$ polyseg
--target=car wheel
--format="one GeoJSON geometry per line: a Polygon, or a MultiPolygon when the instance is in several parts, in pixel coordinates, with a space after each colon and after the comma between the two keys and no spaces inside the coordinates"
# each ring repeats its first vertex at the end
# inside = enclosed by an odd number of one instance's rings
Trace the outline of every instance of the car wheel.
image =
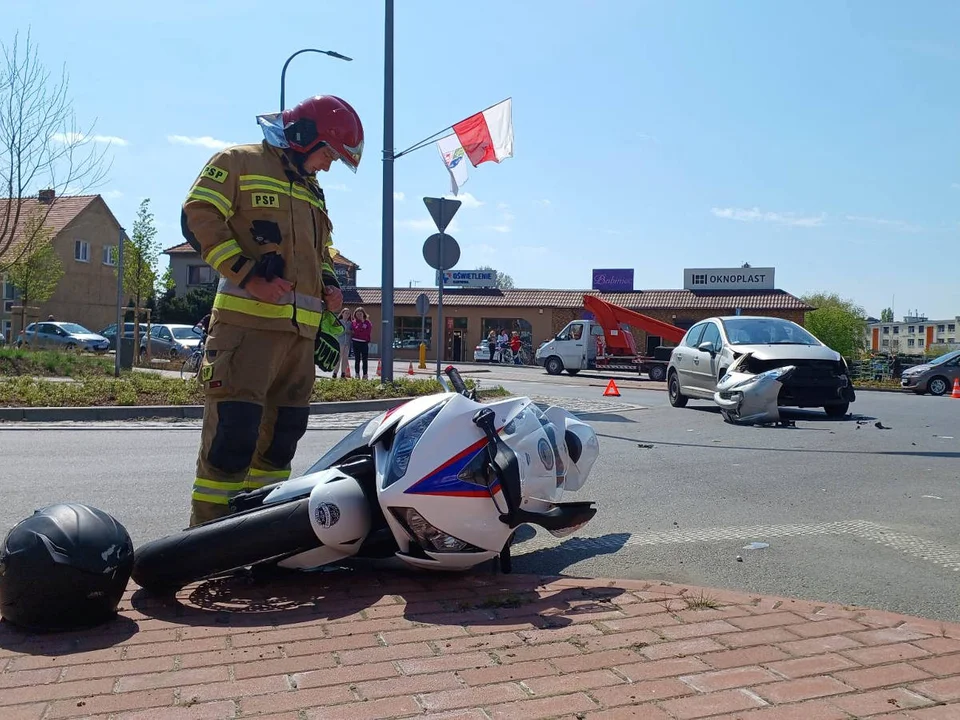
{"type": "Polygon", "coordinates": [[[941,376],[937,376],[928,381],[928,389],[931,394],[937,396],[942,396],[946,394],[950,388],[950,384],[947,378],[941,376]]]}
{"type": "Polygon", "coordinates": [[[651,381],[661,382],[665,379],[666,372],[664,366],[660,365],[653,365],[650,369],[648,374],[651,381]]]}
{"type": "Polygon", "coordinates": [[[555,375],[559,375],[563,370],[563,364],[559,357],[555,356],[550,356],[545,363],[545,368],[548,374],[555,375]]]}
{"type": "Polygon", "coordinates": [[[824,409],[827,415],[831,417],[841,417],[847,414],[849,407],[849,403],[844,403],[840,404],[835,404],[824,406],[824,409]]]}
{"type": "Polygon", "coordinates": [[[686,406],[688,398],[682,394],[680,387],[678,376],[676,372],[670,372],[668,379],[668,395],[671,406],[681,408],[686,406]]]}
{"type": "Polygon", "coordinates": [[[67,343],[64,349],[68,352],[72,352],[76,351],[77,347],[74,343],[67,343]]]}

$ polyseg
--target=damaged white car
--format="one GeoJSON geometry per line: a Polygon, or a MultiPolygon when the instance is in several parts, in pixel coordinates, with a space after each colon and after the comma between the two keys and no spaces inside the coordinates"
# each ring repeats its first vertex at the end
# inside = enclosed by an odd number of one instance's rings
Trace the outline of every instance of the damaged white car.
{"type": "Polygon", "coordinates": [[[799,325],[781,318],[758,316],[729,316],[709,318],[691,327],[679,345],[672,350],[667,376],[669,400],[673,407],[684,407],[690,399],[710,400],[719,405],[727,421],[749,423],[771,423],[779,421],[779,407],[822,407],[829,416],[838,417],[846,414],[855,396],[846,363],[840,354],[828,347],[799,325]]]}

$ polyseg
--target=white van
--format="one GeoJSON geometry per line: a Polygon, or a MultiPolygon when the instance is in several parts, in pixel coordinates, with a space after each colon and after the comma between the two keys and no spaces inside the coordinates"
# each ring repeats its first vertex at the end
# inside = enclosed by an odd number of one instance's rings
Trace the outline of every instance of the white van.
{"type": "Polygon", "coordinates": [[[598,338],[604,338],[604,328],[591,320],[576,320],[569,323],[553,339],[542,344],[536,351],[535,360],[537,364],[544,367],[549,374],[557,375],[565,370],[571,375],[576,375],[581,369],[596,368],[598,338]]]}

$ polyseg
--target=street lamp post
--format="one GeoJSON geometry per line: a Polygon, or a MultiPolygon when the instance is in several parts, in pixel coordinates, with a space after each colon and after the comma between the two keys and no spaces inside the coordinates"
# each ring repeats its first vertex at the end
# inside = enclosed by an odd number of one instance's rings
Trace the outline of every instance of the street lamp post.
{"type": "Polygon", "coordinates": [[[343,55],[334,51],[322,50],[310,48],[305,48],[293,53],[286,61],[283,66],[281,74],[280,107],[280,113],[285,109],[285,75],[288,67],[293,58],[300,54],[308,52],[313,52],[326,55],[346,61],[352,61],[352,58],[343,55]]]}
{"type": "Polygon", "coordinates": [[[394,45],[393,41],[394,9],[393,0],[385,0],[384,41],[384,79],[382,217],[381,342],[381,381],[385,383],[393,380],[394,275],[394,159],[393,136],[394,112],[393,61],[394,45]]]}

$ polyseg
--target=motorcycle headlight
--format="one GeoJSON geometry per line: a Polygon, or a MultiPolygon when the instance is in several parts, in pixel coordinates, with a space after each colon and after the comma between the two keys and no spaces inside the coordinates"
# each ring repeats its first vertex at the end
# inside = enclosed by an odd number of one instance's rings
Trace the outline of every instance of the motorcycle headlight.
{"type": "Polygon", "coordinates": [[[482,552],[479,548],[446,533],[436,528],[422,517],[414,508],[391,508],[395,517],[404,527],[407,532],[425,549],[440,553],[473,552],[482,552]]]}
{"type": "Polygon", "coordinates": [[[388,463],[388,468],[382,484],[383,490],[400,480],[406,473],[412,453],[423,434],[444,406],[439,404],[437,407],[412,421],[398,432],[393,443],[388,463]]]}

